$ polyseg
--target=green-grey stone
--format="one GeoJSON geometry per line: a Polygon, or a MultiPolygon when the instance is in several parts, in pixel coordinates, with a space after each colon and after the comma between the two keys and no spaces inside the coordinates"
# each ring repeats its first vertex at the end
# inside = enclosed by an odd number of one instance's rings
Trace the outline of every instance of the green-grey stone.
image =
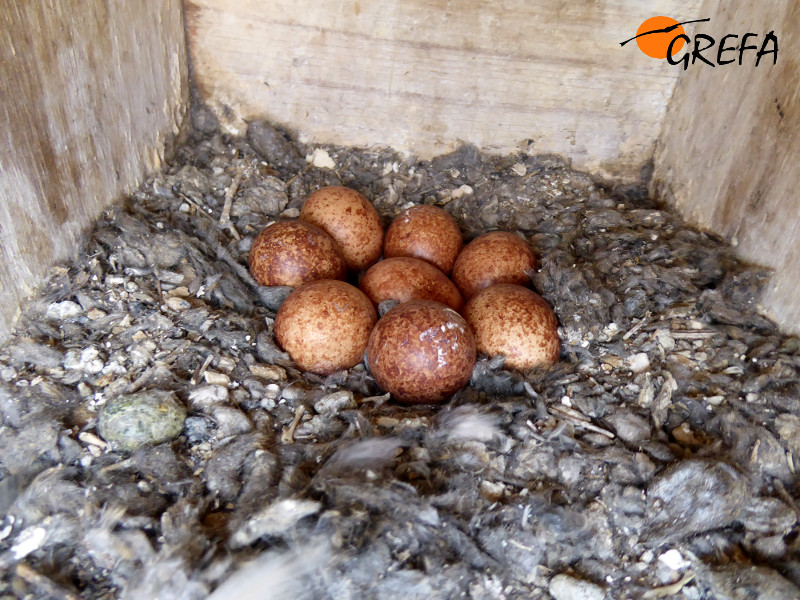
{"type": "Polygon", "coordinates": [[[134,450],[144,445],[157,444],[173,439],[179,435],[183,428],[187,412],[173,392],[165,391],[151,390],[132,394],[119,396],[108,400],[99,413],[98,422],[98,434],[115,449],[124,450],[134,450]]]}

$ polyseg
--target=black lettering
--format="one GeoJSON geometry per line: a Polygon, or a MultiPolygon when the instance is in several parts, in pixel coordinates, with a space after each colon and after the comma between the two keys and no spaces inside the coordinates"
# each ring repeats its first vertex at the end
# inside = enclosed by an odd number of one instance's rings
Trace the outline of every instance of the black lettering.
{"type": "Polygon", "coordinates": [[[757,55],[755,66],[757,67],[762,57],[767,54],[773,54],[773,65],[777,64],[778,50],[778,40],[773,31],[770,31],[766,36],[760,50],[757,55]],[[766,50],[767,46],[772,41],[772,49],[766,50]]]}
{"type": "Polygon", "coordinates": [[[689,59],[689,52],[685,53],[681,58],[676,61],[672,60],[674,46],[678,40],[682,40],[688,45],[691,41],[689,37],[684,34],[681,34],[674,38],[670,43],[667,49],[667,61],[672,65],[676,65],[683,62],[683,67],[685,71],[688,67],[689,59]]]}
{"type": "Polygon", "coordinates": [[[698,59],[710,66],[715,67],[714,63],[702,56],[702,52],[714,46],[715,42],[714,38],[705,34],[698,34],[695,36],[694,47],[692,54],[692,65],[698,59]],[[707,46],[700,47],[700,40],[707,42],[707,46]]]}
{"type": "Polygon", "coordinates": [[[725,43],[728,38],[738,38],[738,35],[732,34],[728,34],[723,37],[720,41],[717,56],[717,64],[720,65],[729,64],[736,61],[735,57],[729,60],[723,61],[722,56],[725,51],[734,51],[737,49],[734,47],[725,47],[725,43]]]}
{"type": "Polygon", "coordinates": [[[739,54],[738,63],[741,67],[742,63],[742,56],[745,50],[758,50],[757,46],[748,46],[747,41],[749,37],[757,37],[757,34],[750,32],[743,35],[741,44],[739,48],[739,54]]]}

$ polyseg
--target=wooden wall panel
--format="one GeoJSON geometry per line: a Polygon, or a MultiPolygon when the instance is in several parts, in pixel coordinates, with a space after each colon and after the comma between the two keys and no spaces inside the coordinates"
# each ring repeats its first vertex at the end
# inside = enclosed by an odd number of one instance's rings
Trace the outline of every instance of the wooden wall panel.
{"type": "Polygon", "coordinates": [[[84,229],[114,200],[140,182],[144,173],[158,167],[168,138],[176,134],[186,108],[188,97],[186,50],[180,0],[146,3],[99,0],[65,0],[58,2],[32,2],[28,0],[6,0],[0,13],[0,193],[0,337],[5,338],[16,309],[40,282],[49,265],[73,253],[84,229]]]}
{"type": "Polygon", "coordinates": [[[522,140],[533,139],[533,152],[555,152],[571,158],[576,166],[610,176],[637,179],[641,165],[649,159],[679,70],[645,56],[632,44],[621,49],[620,42],[633,36],[642,20],[663,13],[682,20],[696,18],[702,0],[571,0],[503,0],[495,3],[476,0],[305,0],[265,3],[254,0],[186,0],[186,19],[194,79],[203,98],[232,132],[242,132],[246,120],[264,116],[320,142],[360,145],[387,145],[425,157],[450,150],[461,140],[498,152],[512,152],[522,140]]]}
{"type": "Polygon", "coordinates": [[[766,33],[773,29],[778,38],[778,61],[774,67],[770,58],[755,68],[755,51],[746,55],[741,66],[734,64],[712,68],[698,64],[689,67],[679,79],[656,153],[652,192],[674,204],[691,222],[720,233],[734,243],[743,258],[775,269],[775,275],[764,299],[764,308],[788,330],[800,334],[800,195],[797,190],[800,176],[800,3],[781,0],[765,0],[761,2],[733,3],[722,0],[707,0],[701,11],[702,16],[713,19],[701,29],[718,40],[726,34],[758,33],[756,44],[760,45],[766,33]]]}

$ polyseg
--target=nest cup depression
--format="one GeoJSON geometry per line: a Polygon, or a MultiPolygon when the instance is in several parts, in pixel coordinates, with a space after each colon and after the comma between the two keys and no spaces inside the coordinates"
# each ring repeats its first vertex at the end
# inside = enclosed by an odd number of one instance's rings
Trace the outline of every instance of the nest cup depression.
{"type": "Polygon", "coordinates": [[[441,208],[426,205],[410,207],[397,215],[384,236],[379,214],[365,196],[344,186],[326,186],[311,194],[302,207],[299,220],[277,222],[267,227],[256,239],[250,253],[251,272],[260,284],[296,287],[278,309],[274,325],[275,339],[302,370],[322,375],[354,367],[364,358],[377,385],[403,404],[442,402],[470,382],[477,352],[505,358],[505,367],[523,370],[550,366],[558,360],[560,348],[555,313],[540,296],[526,287],[538,261],[527,241],[509,232],[496,231],[482,234],[464,247],[458,223],[441,208]],[[400,302],[379,320],[374,307],[388,299],[400,302]],[[357,288],[341,280],[347,273],[365,270],[357,288]]]}

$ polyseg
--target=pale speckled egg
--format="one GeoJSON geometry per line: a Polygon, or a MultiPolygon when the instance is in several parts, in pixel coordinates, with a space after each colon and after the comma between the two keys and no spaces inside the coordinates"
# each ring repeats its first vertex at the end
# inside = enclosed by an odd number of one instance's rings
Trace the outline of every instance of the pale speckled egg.
{"type": "Polygon", "coordinates": [[[509,283],[523,285],[530,285],[531,275],[537,268],[536,256],[528,244],[518,236],[512,233],[496,231],[481,235],[466,245],[457,258],[453,268],[452,279],[463,295],[467,299],[481,289],[497,283],[509,283]]]}
{"type": "Polygon", "coordinates": [[[448,275],[463,245],[461,233],[458,225],[452,217],[441,208],[426,205],[410,207],[397,215],[387,230],[384,242],[384,257],[388,258],[404,256],[418,258],[432,264],[448,275]]]}
{"type": "Polygon", "coordinates": [[[469,382],[476,359],[476,351],[474,338],[464,318],[452,309],[440,303],[427,300],[412,300],[396,306],[383,316],[372,331],[367,348],[367,361],[369,369],[379,387],[390,394],[398,401],[405,404],[431,403],[444,401],[469,382]]]}
{"type": "Polygon", "coordinates": [[[357,288],[345,282],[334,280],[319,280],[302,285],[292,292],[278,310],[274,324],[274,332],[277,343],[287,352],[302,370],[326,376],[338,370],[350,368],[361,362],[372,330],[377,320],[377,314],[370,300],[357,288]]]}
{"type": "Polygon", "coordinates": [[[366,269],[378,261],[381,256],[384,236],[383,226],[376,210],[367,198],[355,190],[342,186],[328,186],[317,190],[308,197],[300,211],[300,219],[318,226],[331,236],[338,243],[349,269],[355,271],[366,269]]]}
{"type": "Polygon", "coordinates": [[[310,281],[325,279],[344,279],[346,272],[346,265],[336,242],[319,227],[301,220],[287,220],[274,223],[265,228],[255,239],[249,253],[249,265],[251,274],[260,285],[269,286],[289,286],[296,287],[310,281]]]}
{"type": "Polygon", "coordinates": [[[368,269],[359,283],[359,287],[376,306],[386,300],[394,300],[401,302],[417,299],[432,300],[446,305],[459,312],[463,305],[462,296],[453,283],[437,267],[419,259],[407,257],[396,257],[380,261],[368,269]]]}
{"type": "Polygon", "coordinates": [[[491,356],[505,355],[505,366],[521,370],[550,366],[558,361],[560,350],[557,318],[548,303],[532,290],[515,284],[496,284],[479,291],[467,301],[463,311],[464,316],[474,334],[478,352],[491,356]]]}

